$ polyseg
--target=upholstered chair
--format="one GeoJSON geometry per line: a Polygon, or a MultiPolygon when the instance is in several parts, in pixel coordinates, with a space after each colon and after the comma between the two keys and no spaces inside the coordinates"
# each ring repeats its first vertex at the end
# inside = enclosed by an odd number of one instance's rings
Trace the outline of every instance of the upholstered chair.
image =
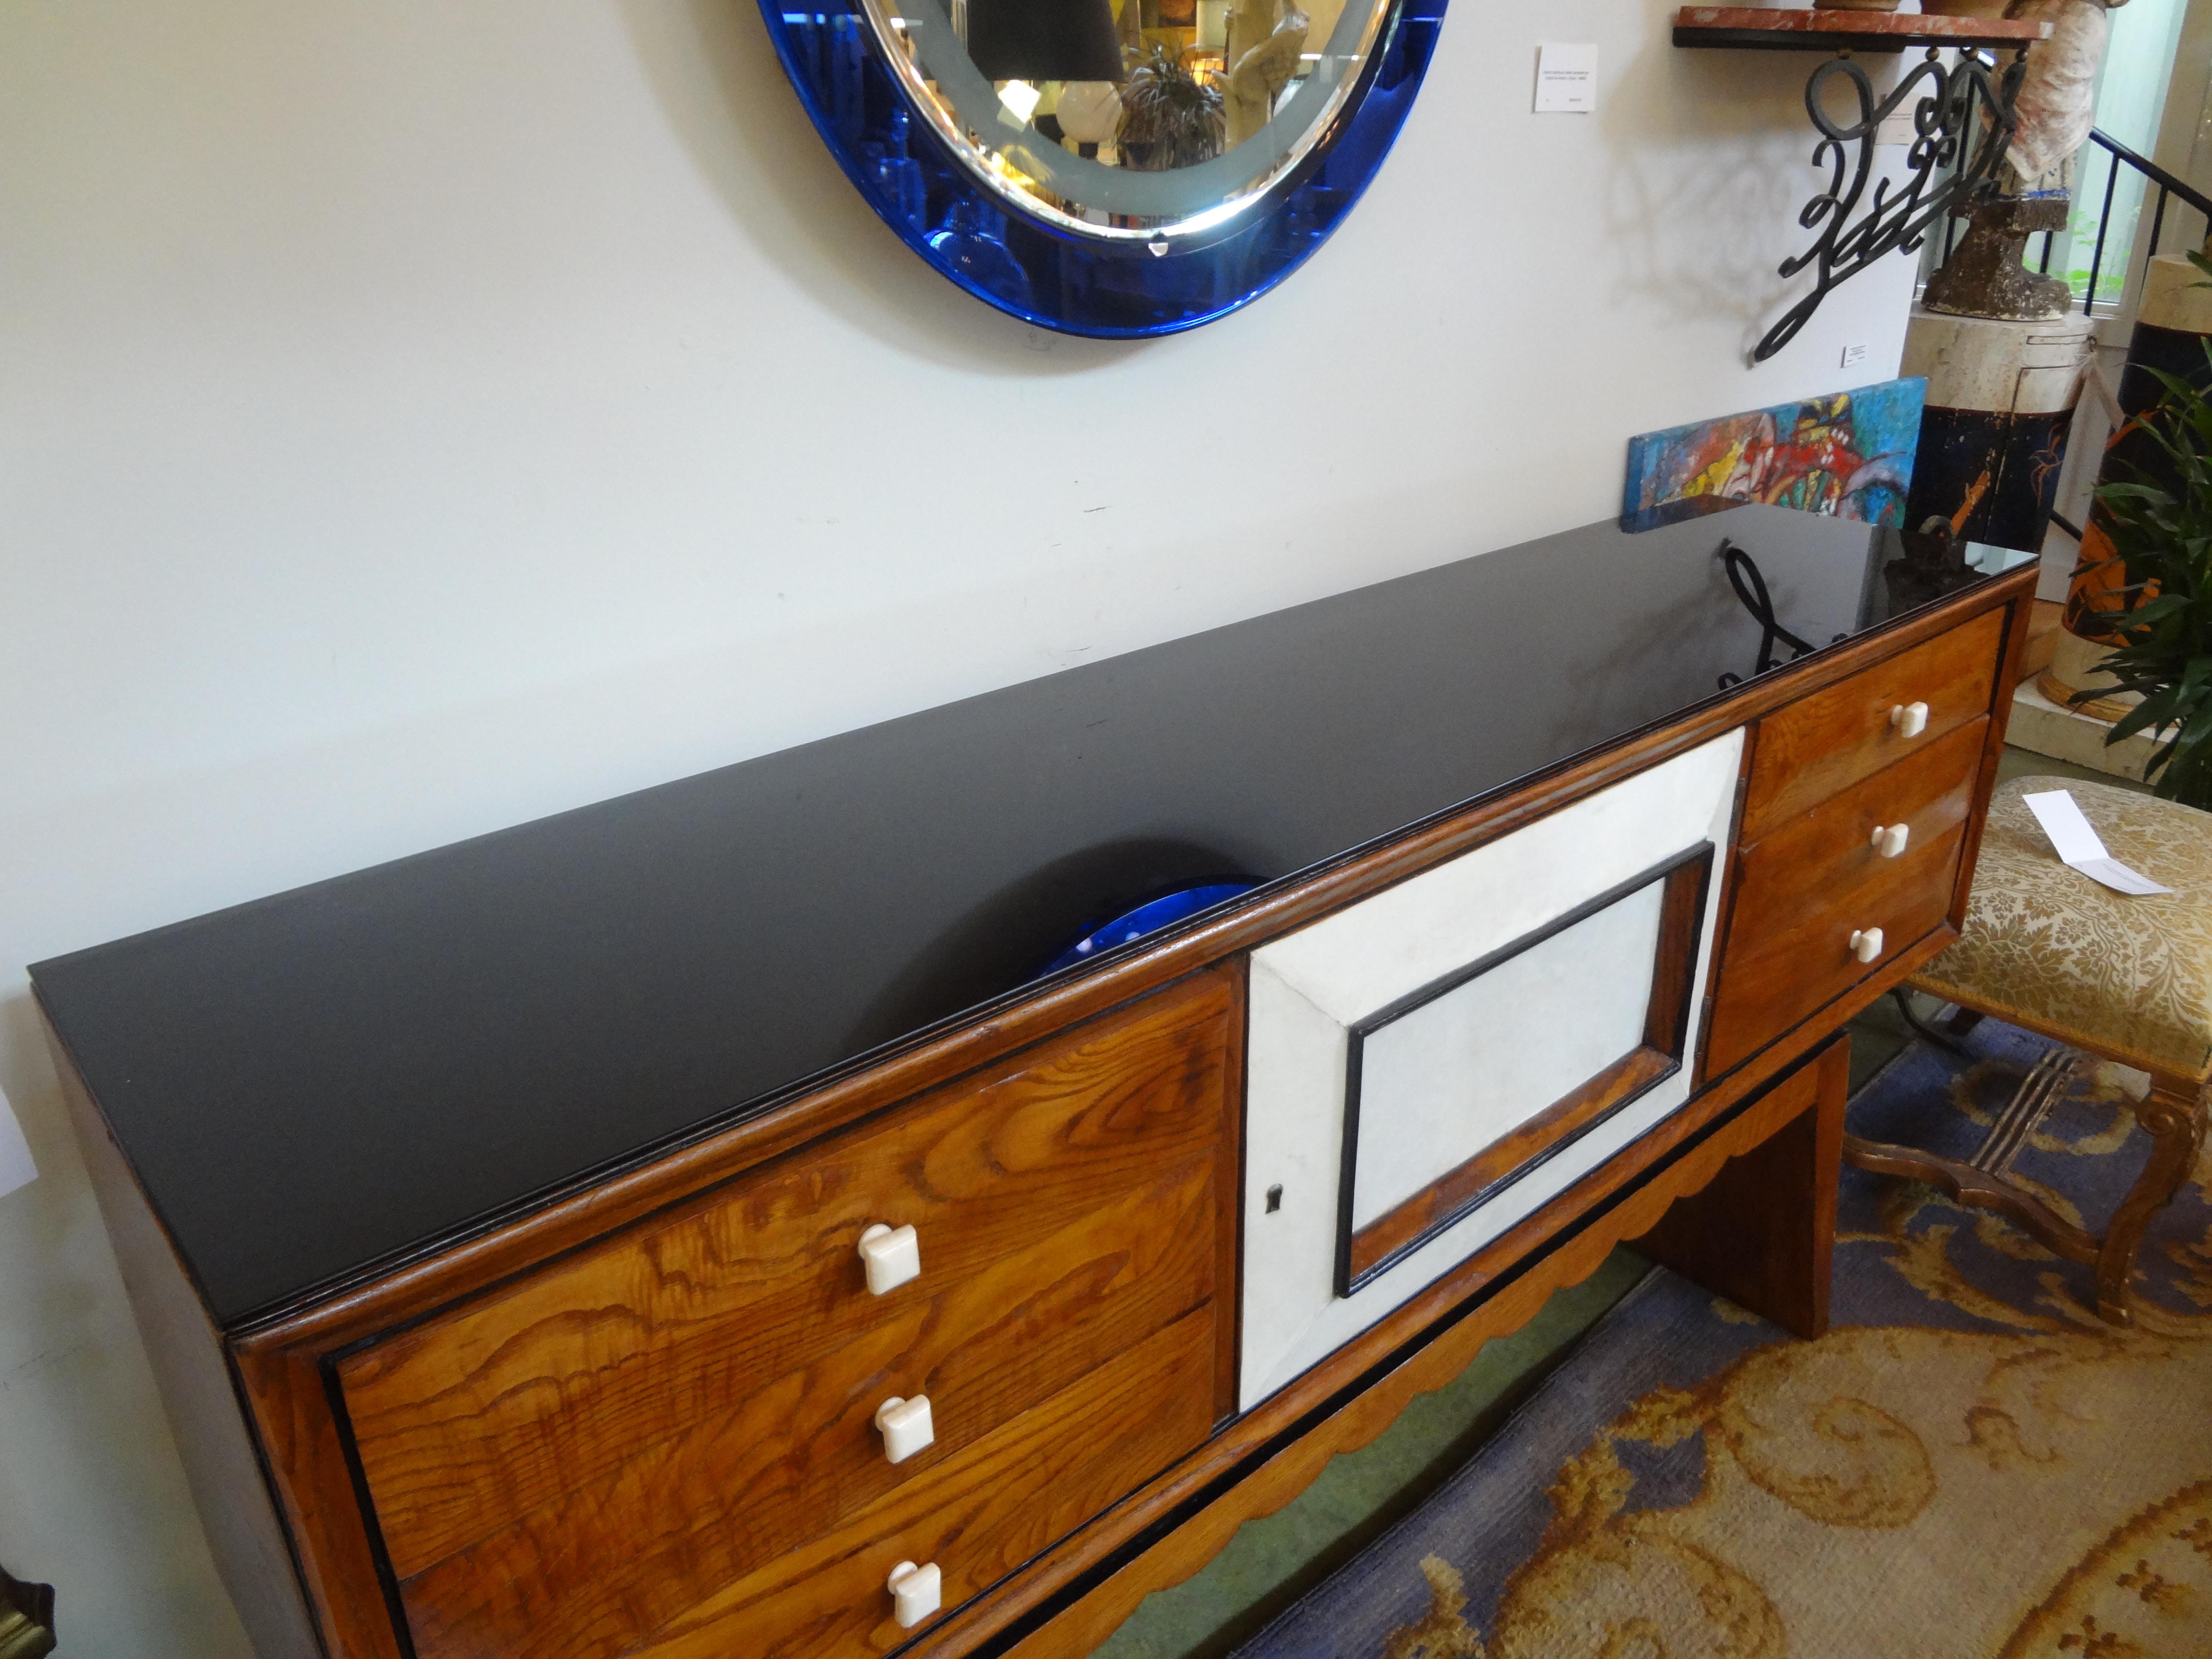
{"type": "MultiPolygon", "coordinates": [[[[1864,1168],[1927,1180],[1963,1203],[2004,1213],[2063,1256],[2096,1267],[2099,1313],[2116,1325],[2130,1322],[2127,1290],[2145,1227],[2190,1176],[2206,1139],[2208,1075],[2212,1075],[2212,814],[2109,786],[2030,776],[1999,787],[1989,813],[1962,937],[1912,980],[1914,988],[1958,1006],[1971,1018],[1985,1013],[2149,1074],[2150,1090],[2135,1106],[2136,1122],[2154,1144],[2148,1162],[2100,1238],[2062,1216],[2005,1174],[2032,1121],[2001,1121],[1975,1158],[1963,1162],[1847,1136],[1845,1157],[1864,1168]],[[2168,896],[2125,896],[2061,863],[2021,797],[2055,788],[2069,790],[2114,859],[2174,890],[2168,896]]],[[[2024,1093],[2020,1111],[2041,1109],[2024,1093]]]]}

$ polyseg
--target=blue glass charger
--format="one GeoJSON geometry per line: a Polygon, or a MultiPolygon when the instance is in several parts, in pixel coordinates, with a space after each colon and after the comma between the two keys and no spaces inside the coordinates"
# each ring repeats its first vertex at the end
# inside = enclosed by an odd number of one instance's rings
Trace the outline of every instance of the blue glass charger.
{"type": "Polygon", "coordinates": [[[1259,884],[1249,880],[1212,883],[1185,888],[1147,902],[1088,932],[1053,958],[1037,975],[1041,977],[1080,963],[1112,948],[1133,942],[1206,909],[1252,891],[1259,884]]]}

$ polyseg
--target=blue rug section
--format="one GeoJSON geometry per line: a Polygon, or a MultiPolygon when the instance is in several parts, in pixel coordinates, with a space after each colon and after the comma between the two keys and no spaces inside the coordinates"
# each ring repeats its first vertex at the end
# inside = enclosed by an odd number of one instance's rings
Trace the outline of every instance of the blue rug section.
{"type": "MultiPolygon", "coordinates": [[[[1482,1449],[1425,1504],[1239,1650],[1240,1659],[1340,1659],[1382,1655],[1397,1632],[1400,1651],[1428,1659],[1429,1644],[1405,1645],[1405,1633],[1432,1611],[1432,1589],[1419,1564],[1440,1556],[1462,1571],[1466,1624],[1479,1632],[1496,1630],[1499,1601],[1515,1570],[1535,1553],[1554,1517],[1549,1492],[1564,1466],[1635,1401],[1662,1386],[1690,1390],[1755,1349],[1794,1339],[1665,1269],[1656,1269],[1588,1334],[1579,1347],[1482,1449]]],[[[2095,1283],[2090,1268],[2002,1247],[2018,1240],[2000,1220],[1950,1204],[1920,1184],[1845,1167],[1840,1194],[1832,1324],[2013,1332],[2018,1328],[1918,1289],[1893,1261],[1905,1246],[1941,1227],[1942,1249],[1987,1303],[2030,1310],[2053,1293],[2045,1281],[2056,1274],[2066,1297],[2094,1308],[2095,1283]]],[[[1854,1133],[1967,1158],[2032,1066],[2056,1045],[1992,1019],[1975,1028],[1957,1054],[1918,1041],[1872,1080],[1852,1103],[1847,1123],[1854,1133]]],[[[2084,1225],[2100,1232],[2148,1156],[2113,1069],[2081,1061],[2063,1097],[2012,1166],[2013,1173],[2075,1208],[2084,1225]]],[[[1702,1432],[1663,1448],[1624,1438],[1615,1448],[1633,1481],[1623,1513],[1682,1507],[1698,1496],[1708,1462],[1702,1432]]],[[[2185,1187],[2144,1246],[2139,1297],[2200,1314],[2178,1295],[2161,1245],[2204,1237],[2212,1212],[2202,1189],[2185,1187]]],[[[1434,1655],[1480,1651],[1448,1644],[1434,1655]]]]}
{"type": "MultiPolygon", "coordinates": [[[[1533,1554],[1553,1517],[1547,1491],[1563,1465],[1631,1401],[1658,1384],[1689,1387],[1741,1353],[1775,1340],[1777,1328],[1762,1322],[1729,1328],[1717,1348],[1711,1327],[1711,1293],[1657,1269],[1600,1322],[1578,1349],[1481,1451],[1427,1503],[1238,1651],[1241,1659],[1337,1659],[1382,1653],[1392,1632],[1419,1621],[1430,1612],[1432,1591],[1417,1564],[1429,1555],[1475,1565],[1465,1574],[1466,1619],[1479,1630],[1495,1628],[1498,1599],[1511,1569],[1533,1554]]],[[[1668,1507],[1693,1498],[1705,1474],[1703,1437],[1695,1437],[1636,1466],[1632,1508],[1668,1507]]]]}

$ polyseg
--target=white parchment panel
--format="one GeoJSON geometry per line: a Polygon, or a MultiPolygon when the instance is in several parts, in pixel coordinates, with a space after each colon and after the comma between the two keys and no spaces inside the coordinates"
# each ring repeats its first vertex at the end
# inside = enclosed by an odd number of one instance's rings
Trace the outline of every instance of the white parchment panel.
{"type": "MultiPolygon", "coordinates": [[[[1240,1403],[1249,1409],[1662,1120],[1687,1099],[1687,1066],[1344,1299],[1334,1289],[1348,1028],[1405,995],[1545,925],[1703,840],[1717,848],[1698,940],[1698,984],[1712,945],[1743,739],[1740,728],[1255,951],[1249,988],[1240,1403]],[[1279,1185],[1280,1206],[1269,1213],[1264,1198],[1279,1185]]],[[[1651,970],[1648,951],[1640,963],[1587,961],[1587,995],[1598,1004],[1634,997],[1651,970]]],[[[1494,1012],[1530,1046],[1573,1040],[1547,1026],[1534,1006],[1494,1012]]],[[[1694,1053],[1699,1010],[1693,1006],[1687,1041],[1694,1053]]]]}
{"type": "Polygon", "coordinates": [[[1634,1050],[1643,1042],[1665,886],[1660,878],[1369,1035],[1363,1046],[1352,1224],[1364,1227],[1634,1050]]]}

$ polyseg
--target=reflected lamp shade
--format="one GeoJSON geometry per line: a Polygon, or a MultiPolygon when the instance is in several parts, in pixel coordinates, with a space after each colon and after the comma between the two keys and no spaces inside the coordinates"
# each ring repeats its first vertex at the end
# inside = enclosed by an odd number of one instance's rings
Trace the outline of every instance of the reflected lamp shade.
{"type": "Polygon", "coordinates": [[[1122,77],[1121,52],[1109,0],[969,0],[967,46],[969,58],[984,77],[992,81],[1120,81],[1122,77]]]}

